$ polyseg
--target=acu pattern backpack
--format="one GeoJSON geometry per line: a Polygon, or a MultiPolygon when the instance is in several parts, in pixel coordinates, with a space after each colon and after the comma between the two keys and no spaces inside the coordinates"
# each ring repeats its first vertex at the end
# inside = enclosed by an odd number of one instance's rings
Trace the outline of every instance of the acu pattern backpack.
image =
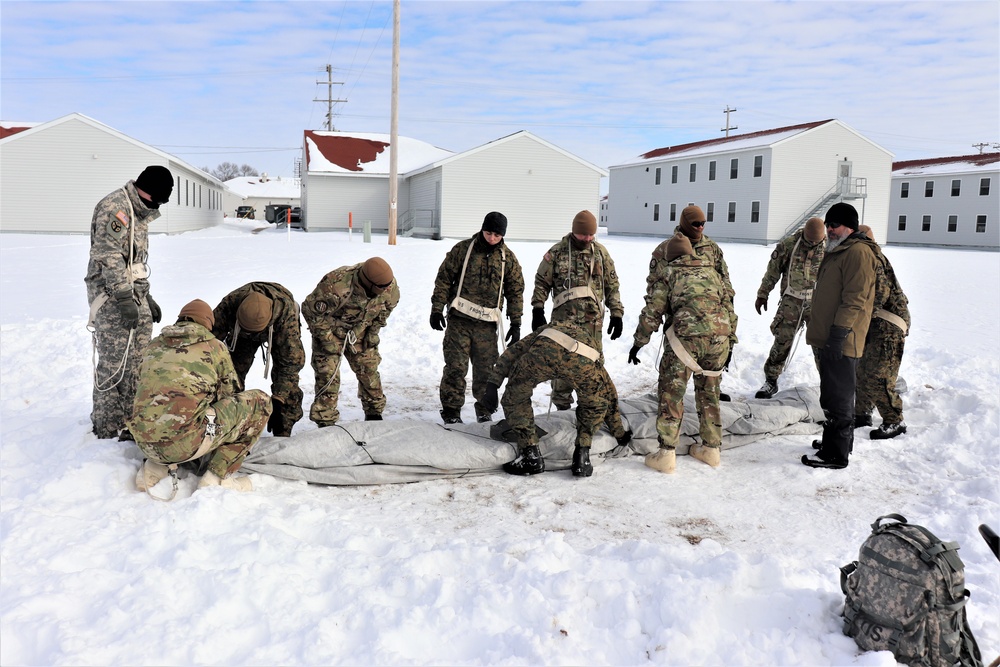
{"type": "Polygon", "coordinates": [[[854,638],[860,649],[867,651],[891,651],[897,660],[913,667],[982,666],[981,655],[967,621],[965,605],[970,593],[965,588],[964,565],[957,553],[958,542],[943,542],[925,528],[912,524],[897,513],[878,518],[872,525],[872,532],[860,549],[859,559],[841,568],[841,586],[846,598],[843,613],[845,634],[854,638]]]}

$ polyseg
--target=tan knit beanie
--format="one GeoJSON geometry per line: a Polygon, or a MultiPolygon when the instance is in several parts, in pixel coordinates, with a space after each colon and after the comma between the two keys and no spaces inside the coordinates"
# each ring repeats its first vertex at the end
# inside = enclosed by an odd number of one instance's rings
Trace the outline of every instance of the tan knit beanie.
{"type": "Polygon", "coordinates": [[[587,235],[597,235],[597,220],[593,213],[587,210],[583,210],[576,214],[573,220],[572,231],[574,234],[587,235]]]}
{"type": "Polygon", "coordinates": [[[677,233],[667,242],[667,258],[668,262],[682,255],[695,255],[689,238],[681,233],[677,233]]]}
{"type": "Polygon", "coordinates": [[[391,268],[386,261],[379,257],[372,257],[363,264],[361,271],[361,278],[370,285],[375,287],[386,286],[393,281],[393,273],[391,268]]]}
{"type": "Polygon", "coordinates": [[[805,223],[803,235],[807,241],[814,244],[822,241],[825,237],[825,227],[823,219],[816,217],[812,217],[805,223]]]}
{"type": "Polygon", "coordinates": [[[214,314],[210,305],[201,299],[196,299],[183,306],[178,317],[182,318],[186,317],[203,326],[207,329],[211,331],[214,325],[214,314]]]}
{"type": "Polygon", "coordinates": [[[241,328],[248,332],[254,333],[262,331],[269,325],[272,315],[272,300],[258,292],[251,291],[241,303],[237,311],[237,320],[241,328]]]}
{"type": "Polygon", "coordinates": [[[706,216],[699,206],[691,205],[684,208],[681,213],[679,225],[684,235],[693,240],[697,241],[701,239],[704,227],[700,228],[696,228],[692,226],[691,222],[702,222],[706,221],[706,216]]]}
{"type": "Polygon", "coordinates": [[[865,225],[859,225],[858,231],[867,236],[870,240],[874,241],[874,235],[872,230],[869,226],[865,225]]]}

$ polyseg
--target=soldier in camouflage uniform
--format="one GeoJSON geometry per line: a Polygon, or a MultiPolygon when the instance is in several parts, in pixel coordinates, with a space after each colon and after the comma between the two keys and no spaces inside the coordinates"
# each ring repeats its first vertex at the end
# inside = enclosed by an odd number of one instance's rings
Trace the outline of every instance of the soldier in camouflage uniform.
{"type": "Polygon", "coordinates": [[[207,470],[199,483],[199,487],[220,485],[241,490],[251,490],[248,477],[230,477],[240,466],[263,429],[271,410],[270,398],[261,390],[240,391],[240,383],[226,347],[211,334],[213,318],[211,307],[202,300],[194,300],[181,309],[177,323],[165,327],[147,348],[143,357],[133,409],[128,423],[139,449],[149,458],[140,468],[136,481],[138,490],[148,490],[168,474],[168,467],[208,455],[207,470]]]}
{"type": "Polygon", "coordinates": [[[507,298],[507,317],[511,320],[505,341],[515,344],[521,336],[521,313],[524,308],[524,276],[517,258],[503,242],[507,229],[507,217],[493,210],[484,217],[482,229],[471,238],[456,244],[445,257],[438,271],[431,300],[431,328],[440,331],[444,329],[444,372],[441,378],[441,418],[445,424],[462,424],[462,407],[465,403],[465,375],[472,360],[472,395],[476,400],[476,419],[481,422],[491,421],[492,414],[479,400],[499,355],[497,350],[499,322],[502,316],[503,298],[507,298]],[[444,307],[448,305],[448,321],[445,325],[444,307]]]}
{"type": "Polygon", "coordinates": [[[507,378],[507,385],[502,401],[506,420],[516,437],[520,453],[515,460],[503,466],[508,474],[531,475],[544,472],[544,462],[539,451],[531,400],[534,389],[539,383],[559,378],[577,391],[577,433],[571,470],[575,477],[590,477],[594,471],[589,456],[593,435],[604,421],[622,446],[631,439],[631,432],[624,428],[618,408],[616,387],[605,369],[591,328],[571,321],[557,321],[535,331],[508,348],[501,356],[493,370],[483,396],[483,403],[495,410],[499,385],[507,378]]]}
{"type": "Polygon", "coordinates": [[[85,280],[90,311],[88,327],[92,332],[98,359],[94,373],[93,408],[91,416],[94,434],[99,438],[113,438],[121,435],[121,440],[133,440],[124,424],[131,411],[141,356],[151,337],[152,323],[161,320],[161,310],[149,293],[147,260],[149,224],[159,217],[159,206],[168,202],[173,188],[173,178],[167,168],[155,165],[148,167],[134,180],[103,198],[95,207],[91,227],[91,244],[88,268],[85,280]]]}
{"type": "Polygon", "coordinates": [[[728,289],[710,258],[697,256],[688,237],[679,232],[668,241],[663,258],[653,269],[659,272],[650,281],[628,361],[633,364],[640,363],[637,354],[663,322],[668,343],[663,352],[659,370],[659,412],[656,422],[660,450],[646,457],[647,466],[672,474],[676,465],[676,452],[683,415],[683,399],[689,379],[694,372],[695,395],[702,445],[693,445],[688,453],[712,466],[719,466],[722,433],[719,400],[720,375],[728,365],[736,339],[737,320],[728,289]]]}
{"type": "Polygon", "coordinates": [[[214,309],[214,336],[226,344],[242,386],[253,363],[257,350],[262,348],[265,362],[265,379],[270,372],[273,409],[266,429],[278,437],[289,437],[293,427],[303,416],[302,404],[303,393],[299,385],[299,374],[305,363],[305,355],[301,338],[299,308],[292,294],[280,284],[268,282],[251,282],[231,292],[214,309]]]}
{"type": "MultiPolygon", "coordinates": [[[[606,248],[595,240],[597,221],[591,211],[580,211],[574,218],[571,232],[545,253],[536,273],[532,298],[532,329],[537,330],[546,325],[543,305],[551,292],[553,304],[551,322],[572,322],[588,330],[597,350],[602,352],[602,332],[605,308],[611,311],[608,330],[611,341],[619,338],[622,332],[624,311],[619,292],[619,281],[614,264],[606,248]]],[[[553,380],[551,399],[558,410],[569,409],[572,403],[572,386],[561,380],[553,380]]]]}
{"type": "Polygon", "coordinates": [[[825,238],[825,229],[822,218],[813,217],[808,220],[803,228],[777,244],[772,254],[757,294],[755,309],[758,314],[767,309],[768,295],[780,279],[781,291],[780,301],[770,328],[774,341],[764,367],[765,383],[756,394],[756,398],[770,399],[778,390],[777,380],[785,365],[797,332],[809,322],[812,294],[820,264],[825,253],[825,248],[822,242],[825,238]]]}
{"type": "Polygon", "coordinates": [[[340,419],[338,404],[340,384],[340,366],[342,357],[346,357],[358,380],[358,394],[367,420],[381,420],[386,401],[378,368],[381,358],[378,350],[379,332],[398,303],[400,292],[389,265],[380,257],[373,257],[361,264],[341,267],[326,274],[302,305],[302,313],[312,335],[312,364],[316,379],[316,395],[310,411],[310,419],[322,427],[333,425],[340,419]]]}
{"type": "Polygon", "coordinates": [[[883,421],[878,429],[870,431],[870,437],[874,440],[893,438],[906,432],[907,428],[903,420],[902,401],[896,389],[896,384],[905,342],[911,324],[907,297],[903,292],[891,264],[874,240],[869,226],[861,225],[859,231],[866,234],[871,241],[869,245],[877,257],[874,310],[863,354],[857,368],[857,387],[855,403],[855,428],[872,425],[871,410],[877,408],[883,421]]]}

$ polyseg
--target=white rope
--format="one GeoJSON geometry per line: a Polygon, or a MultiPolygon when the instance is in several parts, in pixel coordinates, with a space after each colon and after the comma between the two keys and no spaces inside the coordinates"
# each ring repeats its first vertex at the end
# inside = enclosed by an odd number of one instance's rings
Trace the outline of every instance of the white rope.
{"type": "Polygon", "coordinates": [[[133,340],[135,329],[130,330],[128,339],[125,350],[120,363],[105,382],[100,381],[97,370],[97,334],[96,330],[92,331],[92,360],[94,383],[95,389],[100,392],[106,392],[117,387],[124,378],[126,363],[133,340]],[[107,387],[107,382],[111,382],[115,382],[107,387]]]}
{"type": "Polygon", "coordinates": [[[343,359],[345,349],[348,344],[352,345],[357,342],[356,336],[353,330],[346,335],[336,365],[327,383],[319,390],[315,393],[314,400],[323,394],[329,387],[332,384],[333,380],[339,376],[339,369],[343,359]]]}

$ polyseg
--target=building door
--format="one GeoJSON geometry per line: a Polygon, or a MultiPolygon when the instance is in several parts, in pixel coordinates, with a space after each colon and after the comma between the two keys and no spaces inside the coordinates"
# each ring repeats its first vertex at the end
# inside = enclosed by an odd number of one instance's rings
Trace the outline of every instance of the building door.
{"type": "Polygon", "coordinates": [[[851,193],[852,162],[850,162],[845,159],[845,160],[838,163],[838,180],[840,192],[841,195],[846,195],[851,193]]]}

